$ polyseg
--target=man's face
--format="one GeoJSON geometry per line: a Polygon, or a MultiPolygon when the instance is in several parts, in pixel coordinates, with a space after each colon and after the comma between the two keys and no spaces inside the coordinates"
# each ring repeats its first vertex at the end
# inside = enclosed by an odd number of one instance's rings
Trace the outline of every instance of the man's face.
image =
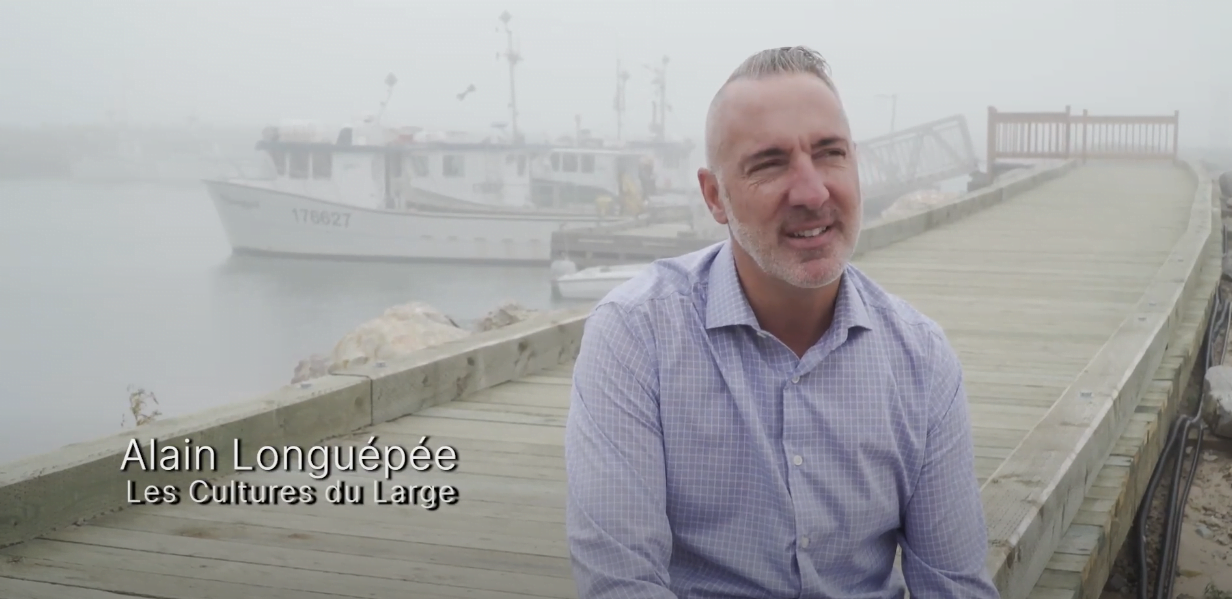
{"type": "Polygon", "coordinates": [[[717,222],[729,225],[734,241],[767,275],[799,288],[820,288],[835,282],[852,256],[859,234],[862,212],[855,150],[843,109],[835,93],[819,77],[792,74],[757,80],[737,80],[725,89],[718,109],[715,132],[720,143],[717,155],[718,176],[704,169],[699,174],[704,197],[717,222]]]}

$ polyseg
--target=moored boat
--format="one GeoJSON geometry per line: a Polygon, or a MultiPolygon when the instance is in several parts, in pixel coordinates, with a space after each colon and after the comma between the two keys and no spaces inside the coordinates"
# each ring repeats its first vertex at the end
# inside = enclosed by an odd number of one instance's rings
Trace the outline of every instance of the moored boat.
{"type": "Polygon", "coordinates": [[[649,267],[649,263],[591,267],[555,278],[553,282],[553,295],[561,299],[572,300],[600,300],[618,286],[634,277],[649,267]]]}
{"type": "MultiPolygon", "coordinates": [[[[512,101],[508,135],[502,122],[490,133],[432,132],[413,127],[388,127],[381,124],[388,96],[377,115],[331,130],[312,123],[289,123],[267,128],[257,147],[268,167],[264,178],[211,179],[204,181],[234,251],[320,257],[521,263],[550,263],[552,232],[634,222],[661,204],[667,209],[680,202],[679,193],[658,195],[659,191],[675,191],[692,145],[659,140],[651,145],[607,144],[584,135],[580,127],[572,143],[528,143],[518,129],[516,102],[512,101]],[[670,173],[656,173],[659,164],[670,165],[670,173]]],[[[510,70],[520,60],[509,43],[510,70]]],[[[391,74],[385,81],[391,92],[398,80],[391,74]]]]}
{"type": "Polygon", "coordinates": [[[390,132],[368,123],[341,129],[332,144],[315,134],[286,137],[279,129],[272,129],[258,146],[267,156],[273,176],[263,179],[213,179],[205,182],[234,251],[325,257],[535,263],[550,262],[550,236],[555,231],[631,221],[648,210],[646,199],[637,183],[638,156],[624,152],[534,145],[493,140],[386,138],[390,132]],[[576,166],[570,177],[552,178],[552,164],[576,166]]]}

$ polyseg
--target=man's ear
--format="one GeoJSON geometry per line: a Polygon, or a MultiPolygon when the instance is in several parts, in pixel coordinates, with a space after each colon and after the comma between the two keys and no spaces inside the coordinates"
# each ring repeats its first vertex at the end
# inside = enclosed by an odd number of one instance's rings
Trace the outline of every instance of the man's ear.
{"type": "Polygon", "coordinates": [[[720,199],[719,181],[716,174],[708,169],[703,167],[698,169],[698,179],[703,198],[712,216],[718,224],[725,225],[728,223],[728,217],[723,203],[720,199]]]}

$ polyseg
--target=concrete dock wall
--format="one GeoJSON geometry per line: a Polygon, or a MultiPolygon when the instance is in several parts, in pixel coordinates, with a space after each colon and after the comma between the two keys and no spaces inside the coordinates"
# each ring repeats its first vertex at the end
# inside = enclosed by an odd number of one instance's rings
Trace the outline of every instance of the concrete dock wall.
{"type": "MultiPolygon", "coordinates": [[[[0,466],[0,547],[18,543],[52,530],[131,505],[130,492],[152,485],[181,485],[197,479],[219,478],[234,472],[236,439],[240,439],[238,459],[251,464],[259,447],[309,446],[465,396],[576,357],[589,307],[542,315],[516,324],[410,354],[402,359],[340,371],[254,399],[163,421],[0,466]],[[211,446],[217,451],[217,471],[120,469],[135,439],[147,458],[151,441],[160,447],[211,446]]],[[[863,230],[858,253],[871,251],[959,220],[1064,174],[1075,165],[1073,161],[1005,175],[993,185],[926,212],[878,223],[863,230]]],[[[1180,261],[1167,275],[1173,287],[1187,271],[1180,261]]],[[[1160,302],[1170,299],[1167,288],[1156,291],[1160,302]]],[[[1155,317],[1138,329],[1157,325],[1155,317]]]]}

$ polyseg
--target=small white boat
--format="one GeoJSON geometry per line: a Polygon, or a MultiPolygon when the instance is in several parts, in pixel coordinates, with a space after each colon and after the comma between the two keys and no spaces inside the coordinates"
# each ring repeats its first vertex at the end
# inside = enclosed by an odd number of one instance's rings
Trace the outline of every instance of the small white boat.
{"type": "Polygon", "coordinates": [[[553,294],[559,298],[569,300],[600,300],[619,285],[631,279],[651,265],[648,263],[602,266],[593,267],[557,277],[553,282],[553,294]]]}

